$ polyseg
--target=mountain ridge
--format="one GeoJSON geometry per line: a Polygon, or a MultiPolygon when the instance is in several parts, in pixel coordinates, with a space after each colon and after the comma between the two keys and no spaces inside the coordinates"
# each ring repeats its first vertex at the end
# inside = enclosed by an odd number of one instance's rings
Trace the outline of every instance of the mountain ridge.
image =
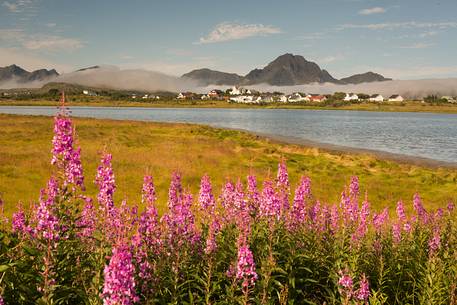
{"type": "Polygon", "coordinates": [[[182,75],[182,78],[190,79],[196,81],[202,85],[252,85],[264,83],[269,85],[280,86],[285,86],[300,85],[314,83],[354,84],[369,82],[375,82],[393,80],[373,72],[369,72],[358,74],[343,78],[339,80],[335,78],[326,70],[321,68],[317,63],[306,60],[303,56],[286,53],[278,57],[263,68],[256,68],[252,70],[244,76],[239,75],[235,73],[228,73],[220,71],[208,69],[209,68],[196,69],[182,75]]]}
{"type": "Polygon", "coordinates": [[[11,65],[4,67],[0,67],[0,82],[4,82],[13,81],[20,83],[25,83],[37,81],[44,81],[49,80],[60,75],[55,69],[46,70],[48,69],[40,69],[30,72],[14,64],[11,65]]]}

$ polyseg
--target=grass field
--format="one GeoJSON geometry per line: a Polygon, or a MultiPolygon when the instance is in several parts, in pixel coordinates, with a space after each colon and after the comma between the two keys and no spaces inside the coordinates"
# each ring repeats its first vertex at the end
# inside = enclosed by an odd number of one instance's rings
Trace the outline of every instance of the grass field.
{"type": "MultiPolygon", "coordinates": [[[[423,112],[446,113],[457,113],[457,104],[446,104],[436,105],[428,104],[416,101],[408,101],[404,103],[392,102],[385,102],[381,104],[373,103],[361,103],[335,107],[335,106],[296,104],[275,103],[266,105],[240,104],[223,101],[202,101],[198,100],[194,101],[179,101],[175,100],[167,101],[144,101],[140,99],[136,101],[132,100],[115,101],[101,97],[90,97],[78,96],[69,98],[68,105],[79,106],[101,106],[124,107],[145,107],[164,108],[168,107],[173,108],[187,107],[192,108],[255,108],[278,109],[294,109],[329,110],[348,110],[371,111],[394,112],[423,112]]],[[[55,106],[59,105],[59,101],[39,100],[0,100],[0,106],[5,105],[28,106],[32,105],[39,106],[55,106]]]]}
{"type": "MultiPolygon", "coordinates": [[[[352,175],[360,176],[362,192],[368,191],[370,201],[374,207],[391,206],[393,211],[397,200],[402,199],[409,205],[415,191],[420,192],[427,206],[439,207],[457,199],[457,170],[447,168],[427,168],[378,159],[374,156],[359,154],[331,153],[318,149],[278,143],[239,131],[218,129],[196,125],[86,119],[74,118],[78,141],[82,149],[82,157],[88,194],[95,195],[96,191],[93,181],[100,154],[104,149],[112,153],[117,186],[116,199],[120,200],[126,198],[132,203],[139,203],[143,174],[153,174],[158,189],[159,209],[163,208],[172,171],[177,170],[182,173],[184,186],[190,188],[193,193],[197,194],[201,174],[207,173],[211,176],[216,195],[227,178],[236,179],[241,176],[243,182],[250,171],[262,177],[269,172],[272,177],[276,176],[277,164],[280,158],[286,158],[293,189],[300,175],[309,175],[312,180],[312,188],[315,196],[330,203],[339,202],[341,191],[352,175]]],[[[0,115],[0,194],[5,202],[5,213],[11,215],[20,200],[25,207],[38,199],[39,191],[45,184],[51,173],[50,156],[53,122],[51,117],[0,115]]]]}

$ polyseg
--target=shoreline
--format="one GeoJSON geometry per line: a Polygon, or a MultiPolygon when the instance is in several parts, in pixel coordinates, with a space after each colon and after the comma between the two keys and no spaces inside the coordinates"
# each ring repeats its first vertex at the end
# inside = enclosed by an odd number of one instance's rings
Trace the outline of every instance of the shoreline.
{"type": "MultiPolygon", "coordinates": [[[[436,105],[422,104],[419,102],[407,102],[404,104],[394,104],[386,103],[382,104],[364,103],[338,106],[324,105],[271,104],[267,105],[241,104],[229,104],[225,102],[219,101],[192,104],[192,102],[185,103],[175,102],[154,103],[118,101],[109,102],[101,101],[96,101],[92,102],[67,102],[66,106],[85,107],[105,107],[128,108],[148,108],[152,109],[157,108],[161,109],[165,108],[176,109],[186,108],[219,109],[277,109],[300,110],[325,110],[348,111],[381,112],[418,113],[455,114],[457,114],[457,105],[452,104],[442,105],[436,105]]],[[[32,102],[24,101],[11,102],[11,101],[0,100],[0,106],[11,107],[39,107],[46,106],[51,107],[60,105],[60,102],[46,101],[36,101],[32,102]]]]}
{"type": "MultiPolygon", "coordinates": [[[[265,140],[274,143],[284,145],[296,145],[302,148],[315,149],[334,155],[350,155],[367,156],[372,157],[378,160],[392,161],[399,164],[410,165],[434,169],[442,168],[451,169],[457,169],[457,162],[452,162],[442,161],[424,157],[393,153],[384,151],[352,147],[326,143],[289,136],[284,136],[272,134],[257,132],[239,128],[233,128],[204,124],[180,122],[168,122],[144,120],[119,119],[105,118],[95,118],[91,117],[75,116],[75,118],[108,121],[139,122],[169,125],[174,124],[192,126],[202,126],[211,128],[217,130],[227,130],[238,131],[253,136],[257,139],[265,140]]],[[[0,112],[0,115],[25,117],[29,116],[36,117],[51,117],[51,115],[46,115],[40,114],[34,115],[12,114],[0,112]]]]}
{"type": "Polygon", "coordinates": [[[255,135],[262,138],[267,139],[279,144],[292,145],[298,145],[305,148],[316,148],[334,155],[339,155],[343,154],[350,155],[369,156],[379,160],[392,161],[400,164],[411,165],[435,169],[439,168],[456,169],[457,171],[457,162],[451,162],[436,160],[428,158],[388,152],[377,150],[368,149],[351,147],[342,145],[338,145],[296,138],[292,137],[258,133],[251,132],[246,130],[238,129],[240,131],[255,135]]]}

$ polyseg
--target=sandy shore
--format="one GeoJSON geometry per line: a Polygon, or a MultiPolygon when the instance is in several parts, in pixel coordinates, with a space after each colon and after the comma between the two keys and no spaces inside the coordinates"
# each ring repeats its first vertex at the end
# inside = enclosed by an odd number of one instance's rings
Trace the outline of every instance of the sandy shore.
{"type": "MultiPolygon", "coordinates": [[[[444,168],[457,169],[457,162],[449,162],[436,160],[428,158],[393,153],[382,151],[367,149],[357,148],[339,145],[330,144],[293,137],[254,132],[248,130],[238,129],[232,129],[252,134],[260,138],[267,139],[276,143],[285,144],[292,144],[310,148],[317,148],[332,154],[350,154],[369,155],[377,159],[393,161],[398,163],[433,168],[444,168]]],[[[230,129],[228,128],[220,128],[223,129],[230,129]]]]}

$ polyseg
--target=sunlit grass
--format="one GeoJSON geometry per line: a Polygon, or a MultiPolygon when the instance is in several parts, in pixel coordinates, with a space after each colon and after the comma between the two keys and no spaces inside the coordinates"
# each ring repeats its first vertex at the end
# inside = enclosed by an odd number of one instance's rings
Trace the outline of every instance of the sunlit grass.
{"type": "MultiPolygon", "coordinates": [[[[278,143],[243,132],[186,124],[154,123],[73,118],[77,131],[78,143],[82,148],[82,158],[86,180],[87,192],[91,195],[97,194],[93,182],[101,151],[105,149],[112,154],[117,186],[116,201],[126,198],[131,203],[139,203],[143,174],[153,174],[158,191],[159,203],[163,205],[166,201],[170,176],[175,169],[183,174],[183,184],[195,194],[202,174],[207,172],[211,177],[217,194],[228,177],[235,180],[239,177],[245,182],[245,174],[251,172],[263,178],[270,172],[272,176],[276,174],[278,159],[286,158],[293,187],[301,175],[311,176],[313,193],[319,198],[331,203],[338,202],[342,191],[352,175],[358,175],[364,188],[369,191],[369,199],[375,208],[387,205],[393,207],[400,198],[409,202],[416,191],[420,192],[427,207],[442,206],[457,199],[457,170],[442,168],[425,168],[378,159],[373,156],[361,154],[331,153],[318,149],[278,143]]],[[[32,201],[36,201],[40,190],[45,184],[51,173],[50,156],[53,122],[51,117],[0,115],[0,193],[5,203],[5,212],[11,215],[20,199],[27,208],[32,201]]]]}

